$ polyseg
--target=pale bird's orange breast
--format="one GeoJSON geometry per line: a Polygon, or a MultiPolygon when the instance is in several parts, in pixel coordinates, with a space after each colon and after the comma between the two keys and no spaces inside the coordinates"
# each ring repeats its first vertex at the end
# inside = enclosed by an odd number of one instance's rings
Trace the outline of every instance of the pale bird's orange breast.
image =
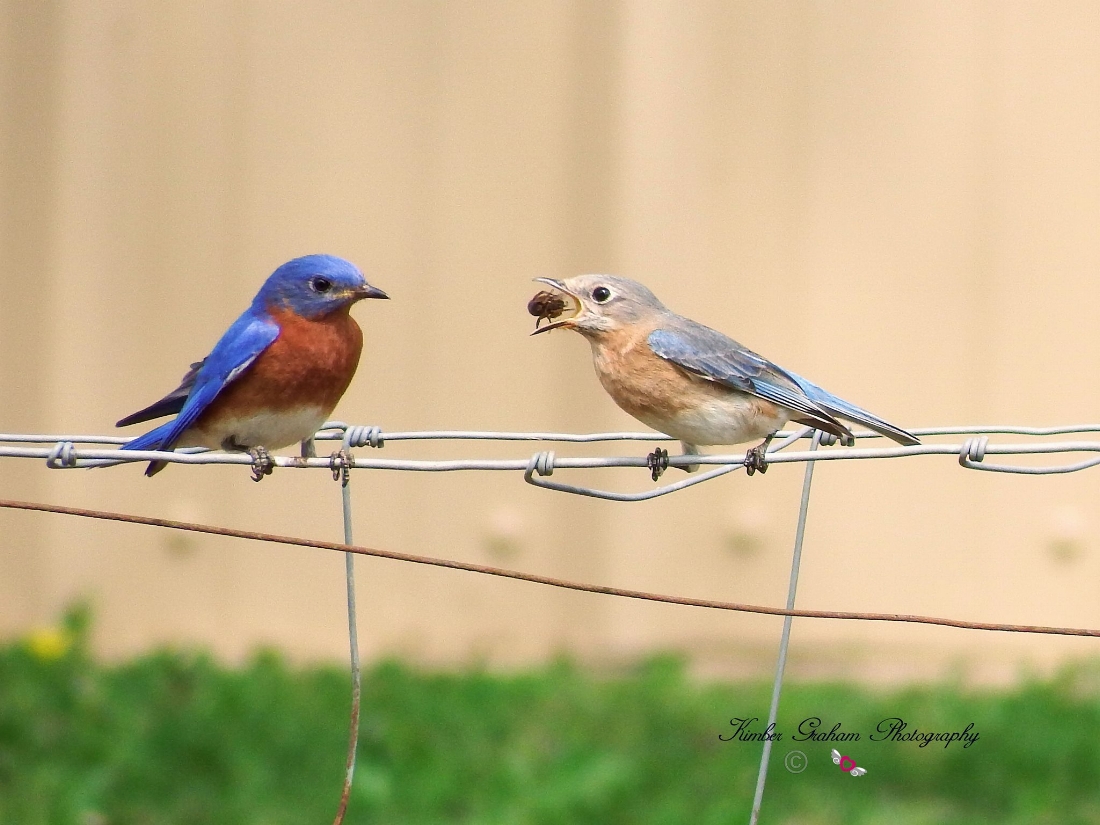
{"type": "Polygon", "coordinates": [[[594,365],[602,385],[620,407],[630,414],[644,421],[677,414],[691,408],[696,401],[696,393],[712,394],[714,390],[707,382],[689,376],[678,367],[653,353],[647,342],[649,330],[629,334],[622,332],[608,333],[599,344],[593,344],[594,365]]]}
{"type": "Polygon", "coordinates": [[[763,437],[781,427],[787,421],[787,413],[771,402],[690,373],[655,354],[649,346],[647,339],[650,329],[635,332],[607,334],[598,340],[591,339],[596,370],[602,385],[622,409],[649,426],[688,443],[699,445],[737,443],[763,437]]]}

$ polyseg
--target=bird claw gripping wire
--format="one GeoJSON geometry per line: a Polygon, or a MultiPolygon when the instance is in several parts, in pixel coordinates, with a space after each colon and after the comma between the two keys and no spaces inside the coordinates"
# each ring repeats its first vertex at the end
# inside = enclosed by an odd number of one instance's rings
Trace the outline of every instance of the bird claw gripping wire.
{"type": "Polygon", "coordinates": [[[332,472],[333,481],[340,481],[342,487],[346,487],[350,480],[350,470],[354,463],[354,459],[349,451],[344,448],[331,454],[329,465],[332,472]]]}
{"type": "Polygon", "coordinates": [[[669,465],[668,459],[669,455],[667,450],[658,447],[647,456],[647,466],[651,472],[651,478],[656,483],[669,465]]]}
{"type": "Polygon", "coordinates": [[[746,472],[750,477],[758,471],[762,474],[766,473],[768,466],[766,452],[776,433],[772,433],[760,444],[746,452],[745,462],[746,472]]]}
{"type": "Polygon", "coordinates": [[[256,482],[262,481],[265,476],[271,475],[275,466],[275,461],[268,450],[261,446],[251,448],[248,452],[252,459],[252,480],[256,482]]]}
{"type": "Polygon", "coordinates": [[[761,444],[747,451],[745,460],[746,474],[751,477],[758,471],[762,474],[766,473],[768,468],[768,463],[765,456],[766,450],[766,445],[761,444]]]}

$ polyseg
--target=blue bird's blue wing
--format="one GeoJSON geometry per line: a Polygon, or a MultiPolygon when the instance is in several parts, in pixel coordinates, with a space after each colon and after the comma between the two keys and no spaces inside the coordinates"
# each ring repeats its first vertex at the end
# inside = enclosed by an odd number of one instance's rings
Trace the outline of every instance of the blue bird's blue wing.
{"type": "Polygon", "coordinates": [[[829,412],[808,396],[795,377],[721,333],[688,319],[677,319],[676,329],[660,328],[651,332],[646,341],[656,355],[699,377],[764,399],[792,411],[794,420],[844,438],[851,436],[850,431],[829,412]]]}
{"type": "MultiPolygon", "coordinates": [[[[122,421],[137,421],[139,416],[162,409],[168,414],[178,404],[178,414],[175,419],[128,443],[123,449],[137,450],[144,449],[171,450],[187,430],[225,387],[242,374],[263,351],[275,341],[279,334],[279,326],[268,317],[258,315],[250,309],[237,319],[217,343],[207,358],[195,365],[179,388],[160,401],[122,421]],[[178,401],[186,389],[185,401],[178,401]]],[[[160,469],[154,462],[147,471],[150,475],[160,469]]]]}
{"type": "Polygon", "coordinates": [[[192,364],[177,388],[167,395],[153,404],[138,411],[116,422],[116,427],[123,427],[177,413],[182,409],[196,381],[199,371],[205,363],[204,359],[192,364]]]}

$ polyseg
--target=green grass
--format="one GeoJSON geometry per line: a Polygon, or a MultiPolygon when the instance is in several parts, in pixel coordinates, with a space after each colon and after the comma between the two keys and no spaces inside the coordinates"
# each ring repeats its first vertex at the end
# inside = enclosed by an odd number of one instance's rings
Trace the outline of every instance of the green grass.
{"type": "MultiPolygon", "coordinates": [[[[389,661],[366,674],[359,767],[347,821],[379,823],[747,823],[760,744],[719,741],[733,715],[765,716],[770,687],[761,683],[700,685],[688,680],[675,660],[657,659],[619,677],[596,676],[564,662],[521,674],[427,673],[389,661]]],[[[87,655],[80,616],[73,616],[67,636],[25,640],[0,648],[0,824],[323,823],[332,820],[343,772],[349,692],[348,676],[339,668],[292,668],[274,653],[259,654],[243,669],[226,669],[200,653],[160,652],[118,665],[101,665],[87,655]]],[[[947,685],[881,692],[846,684],[791,684],[786,688],[761,823],[1100,823],[1100,666],[1080,666],[1055,679],[1005,692],[974,692],[947,685]],[[981,738],[969,748],[866,741],[880,719],[898,715],[925,731],[960,730],[972,721],[981,738]],[[869,770],[865,777],[848,777],[829,761],[829,743],[787,741],[800,721],[812,715],[865,735],[862,741],[838,746],[869,770]],[[783,758],[793,747],[806,752],[810,765],[799,775],[785,770],[783,758]]]]}

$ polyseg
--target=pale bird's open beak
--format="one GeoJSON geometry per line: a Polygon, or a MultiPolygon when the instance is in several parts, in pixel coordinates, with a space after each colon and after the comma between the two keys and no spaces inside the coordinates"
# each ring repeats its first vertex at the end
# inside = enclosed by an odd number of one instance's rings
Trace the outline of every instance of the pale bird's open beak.
{"type": "MultiPolygon", "coordinates": [[[[573,320],[579,315],[583,308],[580,298],[569,290],[558,280],[538,276],[534,281],[545,284],[570,299],[572,314],[568,317],[556,322],[552,322],[544,326],[538,326],[530,335],[534,335],[560,328],[570,328],[574,326],[573,320]]],[[[543,318],[539,317],[537,325],[543,318]]],[[[567,306],[566,311],[570,308],[567,306]]]]}

